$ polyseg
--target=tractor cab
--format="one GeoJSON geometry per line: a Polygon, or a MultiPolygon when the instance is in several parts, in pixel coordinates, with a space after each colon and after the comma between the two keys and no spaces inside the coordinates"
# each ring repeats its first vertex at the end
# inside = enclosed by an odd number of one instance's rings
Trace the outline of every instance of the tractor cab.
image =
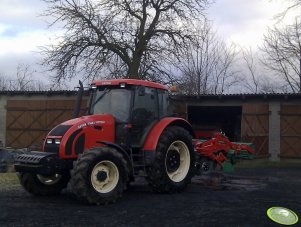
{"type": "Polygon", "coordinates": [[[116,143],[124,147],[138,147],[142,145],[144,137],[154,124],[164,117],[168,115],[168,91],[166,87],[162,85],[150,82],[144,82],[133,80],[116,80],[112,81],[93,82],[91,88],[91,93],[88,110],[88,115],[98,115],[109,114],[113,116],[115,120],[115,143],[116,143]]]}

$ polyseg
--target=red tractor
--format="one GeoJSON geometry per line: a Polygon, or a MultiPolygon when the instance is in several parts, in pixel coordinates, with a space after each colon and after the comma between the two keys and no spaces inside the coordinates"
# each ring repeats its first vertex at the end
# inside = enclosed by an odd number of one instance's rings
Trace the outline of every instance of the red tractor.
{"type": "MultiPolygon", "coordinates": [[[[60,124],[50,131],[45,139],[42,153],[36,151],[25,153],[17,157],[15,161],[15,168],[19,175],[22,186],[29,192],[35,195],[51,195],[60,193],[68,184],[72,192],[82,201],[93,204],[105,204],[113,202],[120,197],[127,186],[137,176],[145,176],[151,187],[158,192],[175,192],[183,190],[190,182],[195,170],[195,153],[192,141],[194,134],[192,127],[186,120],[172,116],[169,112],[169,101],[168,90],[165,86],[151,82],[126,79],[122,80],[109,80],[92,82],[87,116],[78,117],[60,124]]],[[[78,94],[83,92],[82,83],[78,94]]],[[[75,116],[78,115],[79,105],[78,106],[75,116]]],[[[78,98],[78,105],[82,98],[78,98]]]]}

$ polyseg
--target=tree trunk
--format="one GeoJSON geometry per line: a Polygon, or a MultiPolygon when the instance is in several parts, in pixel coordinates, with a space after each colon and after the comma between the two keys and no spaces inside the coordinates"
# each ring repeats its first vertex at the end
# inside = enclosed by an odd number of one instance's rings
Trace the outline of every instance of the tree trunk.
{"type": "Polygon", "coordinates": [[[135,59],[135,56],[128,67],[127,76],[128,79],[144,79],[140,74],[139,76],[139,72],[140,64],[141,60],[137,57],[135,59]]]}

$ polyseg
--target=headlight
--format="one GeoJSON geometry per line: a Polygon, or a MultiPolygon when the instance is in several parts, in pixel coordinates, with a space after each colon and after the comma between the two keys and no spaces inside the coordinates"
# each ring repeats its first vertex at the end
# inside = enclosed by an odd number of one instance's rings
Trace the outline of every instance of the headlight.
{"type": "Polygon", "coordinates": [[[60,139],[56,139],[54,140],[55,144],[60,144],[61,140],[60,139]]]}
{"type": "Polygon", "coordinates": [[[52,144],[52,139],[47,139],[46,143],[48,144],[52,144]]]}

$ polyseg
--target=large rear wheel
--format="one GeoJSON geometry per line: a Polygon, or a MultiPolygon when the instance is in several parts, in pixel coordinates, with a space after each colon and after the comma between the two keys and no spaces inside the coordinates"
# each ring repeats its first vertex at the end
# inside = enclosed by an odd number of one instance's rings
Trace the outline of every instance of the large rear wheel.
{"type": "Polygon", "coordinates": [[[74,165],[72,172],[71,170],[70,190],[82,201],[91,204],[105,204],[112,203],[122,196],[123,191],[126,189],[126,183],[127,185],[129,171],[123,155],[113,148],[105,147],[101,147],[97,148],[93,148],[82,155],[74,165]]]}
{"type": "Polygon", "coordinates": [[[147,179],[148,181],[155,191],[162,192],[175,192],[183,190],[191,181],[194,174],[195,157],[192,142],[192,138],[188,131],[183,128],[177,126],[173,126],[165,129],[161,135],[156,149],[156,157],[154,161],[153,165],[147,168],[147,179]]]}

